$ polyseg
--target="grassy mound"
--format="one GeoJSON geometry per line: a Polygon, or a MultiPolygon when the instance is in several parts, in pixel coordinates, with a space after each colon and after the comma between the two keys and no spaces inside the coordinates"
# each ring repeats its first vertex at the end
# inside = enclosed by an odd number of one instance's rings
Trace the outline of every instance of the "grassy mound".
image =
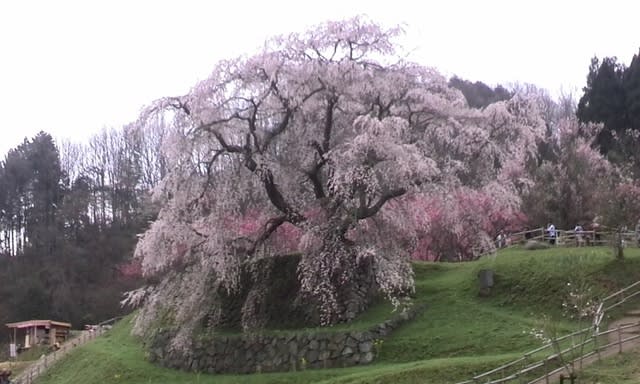
{"type": "MultiPolygon", "coordinates": [[[[569,285],[589,281],[594,295],[603,295],[640,279],[640,250],[627,248],[624,261],[616,261],[608,248],[552,248],[535,251],[520,249],[503,250],[498,255],[467,263],[451,264],[416,263],[414,267],[416,283],[415,302],[428,304],[428,308],[412,322],[401,327],[379,346],[376,362],[369,366],[324,370],[308,370],[286,373],[246,375],[211,375],[180,372],[158,367],[146,362],[143,346],[129,335],[131,318],[125,319],[106,336],[84,346],[67,357],[37,383],[43,384],[78,384],[112,382],[131,384],[154,383],[332,383],[451,383],[492,368],[541,344],[528,331],[539,326],[541,314],[554,318],[556,327],[565,333],[579,326],[562,313],[562,303],[566,298],[569,285]],[[495,285],[487,298],[478,296],[477,274],[482,269],[492,269],[495,273],[495,285]]],[[[390,306],[380,303],[348,327],[365,327],[379,322],[390,316],[390,306]]]]}

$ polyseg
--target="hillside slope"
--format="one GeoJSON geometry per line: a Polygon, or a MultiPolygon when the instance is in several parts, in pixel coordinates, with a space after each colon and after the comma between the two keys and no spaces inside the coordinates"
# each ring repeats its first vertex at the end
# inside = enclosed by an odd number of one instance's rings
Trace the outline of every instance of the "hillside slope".
{"type": "MultiPolygon", "coordinates": [[[[243,375],[214,375],[179,372],[155,366],[145,361],[145,353],[142,344],[130,336],[131,317],[125,319],[113,329],[109,335],[81,348],[48,372],[38,384],[80,384],[109,382],[130,384],[155,383],[320,383],[328,384],[347,383],[450,383],[488,369],[514,358],[520,353],[541,344],[530,334],[532,329],[540,327],[542,315],[546,314],[561,332],[567,332],[579,326],[562,312],[562,303],[566,299],[569,287],[581,284],[588,286],[595,296],[610,292],[640,279],[640,250],[626,249],[626,260],[616,261],[608,248],[557,249],[530,251],[515,249],[502,251],[496,256],[469,263],[451,264],[416,263],[416,302],[428,304],[428,309],[415,320],[399,329],[379,346],[377,362],[369,366],[324,370],[307,370],[286,373],[243,375]],[[487,268],[494,270],[496,284],[489,298],[478,297],[477,272],[487,268]]],[[[371,321],[389,314],[389,307],[382,304],[363,317],[371,321]]]]}

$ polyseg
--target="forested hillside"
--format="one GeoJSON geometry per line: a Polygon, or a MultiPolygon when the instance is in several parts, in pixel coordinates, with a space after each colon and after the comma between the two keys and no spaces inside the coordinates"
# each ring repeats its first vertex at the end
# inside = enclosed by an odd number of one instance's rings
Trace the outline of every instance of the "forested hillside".
{"type": "Polygon", "coordinates": [[[56,143],[50,135],[43,132],[10,150],[0,165],[0,323],[36,318],[49,318],[71,322],[76,327],[106,319],[122,312],[119,302],[124,291],[134,288],[140,284],[139,264],[131,260],[137,237],[155,217],[157,211],[150,202],[148,191],[159,182],[165,171],[165,161],[159,149],[166,130],[159,124],[144,129],[104,130],[86,143],[56,143]]]}

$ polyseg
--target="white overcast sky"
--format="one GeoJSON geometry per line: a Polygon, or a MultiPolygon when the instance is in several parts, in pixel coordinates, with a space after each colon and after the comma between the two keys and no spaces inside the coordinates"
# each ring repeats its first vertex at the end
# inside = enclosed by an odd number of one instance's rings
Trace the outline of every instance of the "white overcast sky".
{"type": "Polygon", "coordinates": [[[622,0],[597,1],[543,0],[534,1],[492,0],[398,0],[390,1],[314,0],[247,0],[240,1],[150,0],[71,1],[67,0],[0,0],[0,160],[11,147],[43,130],[58,138],[84,140],[104,127],[119,127],[134,119],[142,106],[159,97],[186,93],[195,82],[205,78],[217,60],[253,51],[270,36],[296,31],[329,19],[344,19],[361,13],[387,26],[406,23],[403,47],[412,50],[412,60],[437,68],[447,76],[455,74],[470,80],[479,80],[489,84],[517,82],[533,83],[557,93],[559,89],[572,90],[583,88],[591,56],[616,56],[627,65],[640,46],[639,2],[622,0]]]}

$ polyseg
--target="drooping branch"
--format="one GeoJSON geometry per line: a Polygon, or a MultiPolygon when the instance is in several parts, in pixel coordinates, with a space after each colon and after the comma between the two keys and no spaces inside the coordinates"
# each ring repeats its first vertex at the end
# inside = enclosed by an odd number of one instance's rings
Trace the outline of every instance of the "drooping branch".
{"type": "Polygon", "coordinates": [[[285,199],[274,180],[272,172],[267,169],[261,169],[258,173],[261,178],[267,194],[272,204],[280,211],[286,215],[287,220],[295,224],[302,222],[305,218],[290,205],[285,199]]]}
{"type": "Polygon", "coordinates": [[[323,130],[323,136],[322,145],[314,140],[309,143],[310,146],[314,148],[318,156],[318,160],[311,169],[305,172],[313,187],[315,197],[319,199],[325,198],[326,196],[320,173],[327,161],[326,155],[330,148],[331,135],[332,133],[334,123],[333,118],[334,109],[338,100],[338,96],[333,96],[328,99],[323,130]]]}
{"type": "Polygon", "coordinates": [[[182,101],[181,99],[176,97],[177,98],[174,98],[168,99],[168,105],[174,108],[174,109],[183,111],[187,116],[191,115],[191,111],[186,102],[182,101]]]}
{"type": "Polygon", "coordinates": [[[207,178],[206,183],[199,197],[198,196],[198,200],[203,198],[208,189],[208,188],[211,184],[212,172],[213,166],[214,164],[217,160],[224,152],[219,150],[214,152],[214,154],[210,160],[206,162],[205,161],[206,177],[207,178]]]}
{"type": "Polygon", "coordinates": [[[287,221],[287,216],[285,215],[275,217],[271,218],[264,224],[262,232],[247,251],[248,255],[253,255],[259,246],[263,244],[279,227],[287,221]]]}
{"type": "Polygon", "coordinates": [[[383,206],[390,200],[403,195],[408,191],[404,188],[399,188],[387,192],[382,195],[373,205],[369,206],[360,206],[357,211],[356,218],[359,220],[365,219],[373,216],[378,213],[383,206]]]}
{"type": "MultiPolygon", "coordinates": [[[[244,160],[245,167],[253,173],[259,176],[264,186],[270,201],[278,210],[287,216],[287,220],[293,223],[297,223],[304,220],[304,216],[298,212],[287,202],[274,180],[273,173],[268,169],[264,167],[259,167],[253,157],[253,153],[248,135],[244,146],[229,144],[220,132],[213,130],[211,132],[217,140],[224,151],[231,153],[241,154],[244,160]]],[[[279,129],[284,130],[293,111],[289,110],[281,123],[279,129]]],[[[266,141],[263,149],[267,147],[266,141]]]]}
{"type": "Polygon", "coordinates": [[[326,162],[324,159],[317,162],[311,170],[306,172],[307,176],[311,182],[314,190],[314,194],[316,198],[321,199],[326,197],[323,184],[322,183],[320,175],[320,171],[326,162]]]}
{"type": "Polygon", "coordinates": [[[283,118],[277,126],[272,130],[268,131],[265,137],[263,142],[262,149],[264,151],[268,148],[273,140],[279,135],[285,131],[288,126],[293,115],[293,110],[287,106],[285,106],[286,110],[283,118]]]}
{"type": "Polygon", "coordinates": [[[294,223],[302,222],[305,218],[290,205],[285,199],[274,179],[273,174],[270,170],[264,167],[259,167],[251,155],[250,151],[246,151],[244,155],[244,166],[253,173],[259,176],[262,182],[270,201],[278,210],[286,215],[287,221],[294,223]]]}
{"type": "Polygon", "coordinates": [[[247,121],[249,126],[249,131],[253,140],[255,146],[258,152],[262,153],[262,149],[260,147],[259,141],[256,132],[256,124],[258,111],[260,104],[263,102],[261,101],[257,103],[252,99],[250,101],[252,105],[252,110],[250,115],[247,121]]]}
{"type": "Polygon", "coordinates": [[[328,100],[326,111],[324,128],[323,135],[323,139],[322,148],[325,153],[329,151],[330,145],[331,136],[333,127],[333,118],[334,108],[338,101],[338,99],[335,95],[328,100]]]}
{"type": "Polygon", "coordinates": [[[220,132],[214,131],[212,133],[217,140],[220,145],[226,152],[231,153],[244,153],[245,151],[245,147],[243,147],[236,145],[228,144],[225,139],[220,132]]]}

